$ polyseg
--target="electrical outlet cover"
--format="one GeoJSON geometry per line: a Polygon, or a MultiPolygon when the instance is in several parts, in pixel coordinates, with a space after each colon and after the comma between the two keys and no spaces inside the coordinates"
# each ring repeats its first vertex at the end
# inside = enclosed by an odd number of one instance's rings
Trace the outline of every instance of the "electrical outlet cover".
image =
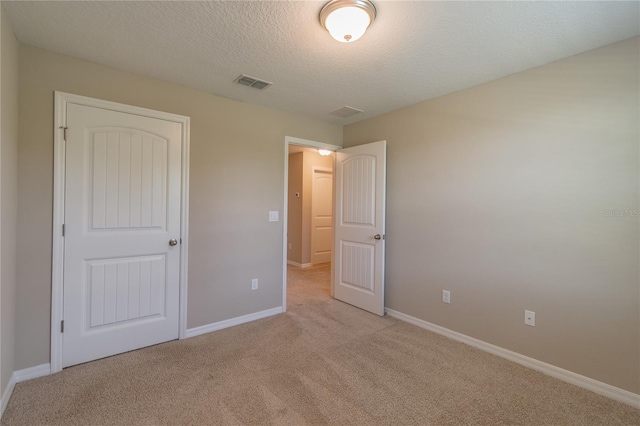
{"type": "Polygon", "coordinates": [[[535,312],[533,311],[525,310],[525,324],[530,326],[535,327],[535,312]]]}

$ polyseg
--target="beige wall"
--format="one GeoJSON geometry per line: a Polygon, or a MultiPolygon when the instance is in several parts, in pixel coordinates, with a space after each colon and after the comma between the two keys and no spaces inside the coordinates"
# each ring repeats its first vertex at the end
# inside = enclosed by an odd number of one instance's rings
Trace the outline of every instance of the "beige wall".
{"type": "Polygon", "coordinates": [[[388,143],[388,162],[386,306],[404,313],[633,392],[640,393],[639,220],[635,213],[639,207],[639,38],[634,38],[344,127],[344,147],[385,139],[388,143]],[[523,325],[524,309],[537,312],[536,328],[523,325]],[[634,210],[634,216],[607,217],[607,210],[634,210]],[[441,289],[451,290],[451,305],[441,303],[441,289]]]}
{"type": "Polygon", "coordinates": [[[6,15],[0,6],[1,33],[0,88],[1,97],[0,116],[0,201],[1,208],[0,221],[0,297],[1,327],[0,356],[1,360],[0,371],[0,395],[2,395],[15,368],[15,324],[16,284],[16,235],[17,213],[17,180],[18,114],[18,80],[19,46],[6,15]]]}
{"type": "Polygon", "coordinates": [[[289,189],[288,240],[293,247],[288,252],[288,260],[301,264],[311,264],[312,204],[313,167],[333,168],[334,156],[321,156],[317,149],[305,147],[297,147],[296,152],[289,155],[289,189]],[[300,192],[300,198],[295,198],[295,192],[300,192]]]}
{"type": "Polygon", "coordinates": [[[302,265],[302,212],[303,152],[289,153],[288,164],[288,213],[287,217],[288,237],[288,243],[291,248],[288,249],[288,260],[302,265]],[[295,197],[297,192],[300,197],[295,197]]]}
{"type": "Polygon", "coordinates": [[[17,369],[49,362],[53,146],[53,91],[56,90],[191,116],[190,224],[188,311],[188,328],[195,327],[279,306],[282,301],[282,222],[268,222],[268,210],[282,211],[283,201],[284,157],[285,135],[342,145],[342,128],[291,114],[230,100],[199,91],[26,46],[22,46],[20,57],[20,105],[18,265],[17,324],[17,369]],[[260,291],[250,291],[251,277],[260,279],[260,291]]]}

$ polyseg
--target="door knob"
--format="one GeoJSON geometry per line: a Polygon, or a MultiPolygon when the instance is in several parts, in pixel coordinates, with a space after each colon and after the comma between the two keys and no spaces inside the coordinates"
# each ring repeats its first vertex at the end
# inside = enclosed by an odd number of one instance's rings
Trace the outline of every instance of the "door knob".
{"type": "Polygon", "coordinates": [[[176,239],[172,239],[170,240],[169,241],[169,245],[172,246],[176,246],[178,243],[176,239]]]}
{"type": "Polygon", "coordinates": [[[380,234],[376,234],[373,238],[376,240],[381,240],[381,238],[382,238],[380,234]]]}

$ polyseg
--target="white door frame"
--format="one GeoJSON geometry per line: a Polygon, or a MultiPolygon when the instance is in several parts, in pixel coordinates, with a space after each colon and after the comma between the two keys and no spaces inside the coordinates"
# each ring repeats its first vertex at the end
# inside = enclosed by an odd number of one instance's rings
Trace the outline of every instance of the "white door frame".
{"type": "Polygon", "coordinates": [[[181,186],[181,217],[180,232],[181,236],[180,253],[180,268],[179,333],[179,339],[186,339],[187,313],[187,291],[188,241],[189,173],[190,118],[174,114],[102,100],[56,91],[55,96],[54,143],[54,174],[52,274],[51,317],[51,352],[50,357],[51,373],[62,371],[62,357],[63,351],[61,325],[64,313],[63,298],[64,246],[64,239],[62,235],[62,226],[64,222],[65,176],[65,149],[64,131],[67,121],[66,112],[68,103],[98,108],[164,120],[182,124],[182,142],[181,163],[182,167],[181,186]]]}
{"type": "Polygon", "coordinates": [[[284,204],[282,218],[283,216],[283,289],[282,312],[286,312],[287,277],[288,238],[287,237],[288,213],[288,171],[289,149],[289,145],[295,145],[312,148],[321,149],[326,149],[334,152],[343,148],[340,146],[309,140],[289,136],[285,136],[284,153],[284,204]]]}

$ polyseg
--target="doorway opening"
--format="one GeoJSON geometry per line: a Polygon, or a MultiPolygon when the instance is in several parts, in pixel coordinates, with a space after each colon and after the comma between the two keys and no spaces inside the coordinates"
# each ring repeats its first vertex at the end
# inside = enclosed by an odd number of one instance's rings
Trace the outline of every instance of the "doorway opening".
{"type": "Polygon", "coordinates": [[[317,297],[324,298],[332,296],[331,278],[332,274],[333,230],[333,208],[335,151],[340,147],[312,141],[287,137],[285,141],[285,203],[284,207],[283,292],[283,311],[287,308],[287,290],[292,298],[291,302],[298,305],[317,297]],[[329,150],[322,155],[319,150],[329,150]]]}
{"type": "MultiPolygon", "coordinates": [[[[335,151],[333,165],[332,224],[331,236],[333,240],[329,278],[324,281],[329,284],[329,293],[331,297],[380,316],[384,316],[384,269],[385,247],[386,163],[386,141],[373,142],[343,149],[339,147],[295,138],[285,137],[285,145],[283,247],[283,313],[287,308],[287,263],[289,248],[288,223],[289,199],[296,196],[296,188],[292,188],[293,196],[289,197],[289,145],[297,145],[318,149],[325,149],[335,151]]],[[[301,269],[306,265],[295,261],[301,269]]],[[[323,170],[318,170],[318,177],[323,170]]]]}

